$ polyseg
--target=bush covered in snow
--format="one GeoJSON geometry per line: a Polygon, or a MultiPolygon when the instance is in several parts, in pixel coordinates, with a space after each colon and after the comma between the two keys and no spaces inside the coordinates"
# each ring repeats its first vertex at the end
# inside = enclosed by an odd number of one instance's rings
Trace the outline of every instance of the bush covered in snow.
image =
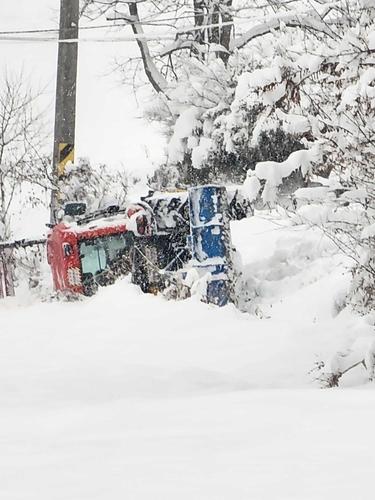
{"type": "Polygon", "coordinates": [[[89,212],[105,207],[106,204],[115,202],[120,205],[124,203],[127,194],[129,181],[126,172],[112,171],[105,165],[100,165],[97,167],[93,167],[87,158],[81,158],[76,165],[68,164],[66,168],[66,174],[60,182],[61,202],[76,201],[81,201],[86,202],[89,212]]]}
{"type": "Polygon", "coordinates": [[[249,169],[254,169],[257,162],[270,160],[283,162],[292,152],[306,148],[302,140],[305,132],[297,128],[286,130],[282,127],[282,122],[277,119],[262,127],[259,122],[264,122],[265,105],[238,97],[237,89],[241,87],[241,77],[245,68],[230,61],[227,67],[215,59],[204,64],[200,62],[188,63],[192,71],[188,81],[184,81],[177,86],[173,94],[173,106],[161,99],[158,110],[154,102],[145,115],[163,122],[169,139],[168,150],[168,163],[160,169],[170,172],[170,184],[174,182],[184,185],[193,185],[211,182],[243,182],[249,169]],[[175,121],[171,120],[171,114],[164,109],[168,105],[176,112],[175,121]]]}

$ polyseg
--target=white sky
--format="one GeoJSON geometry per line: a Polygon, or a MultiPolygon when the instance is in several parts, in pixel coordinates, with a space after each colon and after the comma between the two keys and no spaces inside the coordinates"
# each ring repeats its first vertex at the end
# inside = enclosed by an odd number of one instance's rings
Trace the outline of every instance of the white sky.
{"type": "MultiPolygon", "coordinates": [[[[88,156],[93,163],[105,162],[116,167],[122,165],[129,171],[147,171],[151,169],[152,161],[157,162],[162,155],[163,149],[162,140],[155,130],[149,126],[141,119],[142,111],[138,108],[131,90],[119,84],[119,75],[111,72],[114,59],[126,54],[136,54],[136,43],[88,43],[82,42],[79,47],[77,103],[76,146],[77,157],[88,156]]],[[[57,56],[57,43],[0,42],[0,71],[23,69],[25,75],[30,77],[34,84],[46,87],[45,98],[49,106],[49,113],[51,128],[51,151],[53,142],[52,132],[57,56]]],[[[0,31],[13,30],[23,30],[43,28],[55,28],[58,24],[60,0],[0,0],[0,31]]],[[[106,34],[106,30],[95,30],[95,36],[106,34]]],[[[82,20],[81,25],[89,24],[87,20],[82,20]]]]}

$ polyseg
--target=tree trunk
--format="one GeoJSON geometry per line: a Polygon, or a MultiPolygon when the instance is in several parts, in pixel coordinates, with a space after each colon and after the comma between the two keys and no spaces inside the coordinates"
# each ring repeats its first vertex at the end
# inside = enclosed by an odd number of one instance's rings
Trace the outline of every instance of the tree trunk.
{"type": "MultiPolygon", "coordinates": [[[[231,37],[233,25],[226,25],[222,26],[221,32],[220,43],[228,52],[220,52],[220,56],[224,63],[227,64],[229,57],[229,53],[231,37]]],[[[231,12],[231,8],[232,6],[233,0],[227,0],[223,2],[223,8],[221,14],[221,18],[223,23],[233,22],[233,16],[231,12]]]]}
{"type": "Polygon", "coordinates": [[[232,29],[232,25],[227,25],[219,26],[220,20],[224,23],[233,22],[233,17],[231,10],[233,0],[224,0],[223,2],[219,2],[212,0],[194,0],[194,10],[195,26],[198,27],[202,26],[202,29],[195,32],[195,41],[201,45],[210,43],[223,46],[228,52],[218,52],[218,55],[226,65],[229,57],[229,52],[232,29]],[[207,29],[203,27],[205,24],[212,25],[218,25],[207,29]]]}
{"type": "Polygon", "coordinates": [[[131,26],[140,50],[145,72],[151,84],[157,93],[161,93],[167,96],[167,83],[166,81],[155,65],[151,56],[147,42],[141,38],[144,33],[141,23],[139,21],[139,16],[137,3],[129,3],[129,13],[135,20],[131,26]]]}
{"type": "Polygon", "coordinates": [[[210,42],[219,45],[220,43],[220,27],[218,26],[220,21],[220,12],[219,7],[217,4],[213,4],[215,5],[212,5],[210,14],[209,19],[209,24],[218,25],[216,26],[211,28],[209,32],[210,42]]]}
{"type": "MultiPolygon", "coordinates": [[[[205,1],[203,0],[194,0],[194,11],[195,27],[199,27],[206,23],[205,22],[205,1]]],[[[204,39],[204,29],[200,30],[196,30],[195,33],[195,41],[200,44],[203,44],[205,40],[204,39]]]]}

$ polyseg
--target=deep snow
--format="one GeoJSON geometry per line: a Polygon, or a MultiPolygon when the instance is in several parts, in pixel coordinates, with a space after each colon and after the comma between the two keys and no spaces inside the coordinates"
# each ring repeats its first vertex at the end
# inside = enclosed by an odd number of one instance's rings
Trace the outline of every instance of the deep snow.
{"type": "Polygon", "coordinates": [[[126,279],[90,298],[76,303],[43,303],[23,297],[0,303],[0,478],[0,499],[70,500],[167,499],[207,500],[371,498],[374,452],[371,438],[375,413],[375,397],[364,370],[359,367],[342,379],[343,390],[320,390],[310,371],[316,362],[351,344],[357,337],[373,335],[371,325],[345,310],[338,314],[338,305],[349,284],[349,263],[319,232],[264,213],[232,225],[233,240],[239,251],[256,314],[244,314],[230,306],[220,309],[200,303],[195,297],[178,303],[143,294],[126,279]]]}

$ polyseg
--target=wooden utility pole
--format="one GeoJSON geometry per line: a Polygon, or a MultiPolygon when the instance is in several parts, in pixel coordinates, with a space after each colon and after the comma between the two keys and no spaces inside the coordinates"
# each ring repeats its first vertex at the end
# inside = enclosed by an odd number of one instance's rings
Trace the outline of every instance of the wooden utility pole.
{"type": "MultiPolygon", "coordinates": [[[[75,132],[76,98],[77,62],[78,54],[78,44],[79,0],[60,0],[60,15],[59,38],[56,97],[54,139],[53,164],[53,177],[56,183],[63,181],[65,173],[65,168],[68,161],[74,161],[75,132]]],[[[59,190],[57,187],[52,191],[51,202],[51,213],[50,218],[52,224],[56,222],[56,214],[59,208],[59,190]]]]}

